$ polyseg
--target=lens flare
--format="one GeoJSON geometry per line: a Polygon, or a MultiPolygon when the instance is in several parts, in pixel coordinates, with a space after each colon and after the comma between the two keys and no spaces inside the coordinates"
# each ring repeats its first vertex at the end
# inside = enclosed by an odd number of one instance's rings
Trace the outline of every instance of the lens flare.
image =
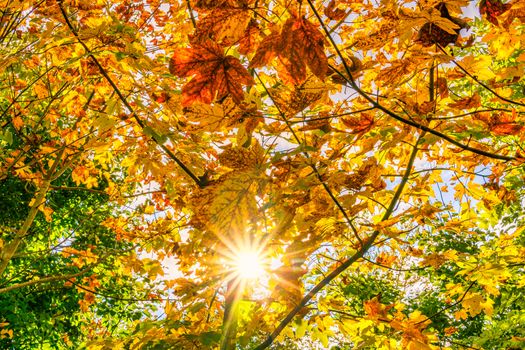
{"type": "Polygon", "coordinates": [[[263,260],[258,251],[253,250],[250,249],[246,250],[242,250],[237,253],[234,262],[234,267],[235,271],[239,278],[244,279],[255,279],[261,277],[265,272],[263,260]]]}

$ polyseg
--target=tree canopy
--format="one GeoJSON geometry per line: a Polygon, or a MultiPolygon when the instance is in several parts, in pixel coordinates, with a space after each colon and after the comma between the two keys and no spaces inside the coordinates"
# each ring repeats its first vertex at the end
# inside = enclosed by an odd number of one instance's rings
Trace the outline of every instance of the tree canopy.
{"type": "Polygon", "coordinates": [[[525,189],[525,2],[518,0],[40,0],[2,0],[0,22],[0,347],[4,349],[412,349],[516,349],[525,347],[525,189]]]}

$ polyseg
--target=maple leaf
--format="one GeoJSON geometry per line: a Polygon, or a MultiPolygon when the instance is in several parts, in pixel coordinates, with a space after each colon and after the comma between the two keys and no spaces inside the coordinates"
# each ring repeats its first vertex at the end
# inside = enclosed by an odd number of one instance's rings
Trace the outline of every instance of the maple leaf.
{"type": "Polygon", "coordinates": [[[452,108],[459,109],[467,109],[479,107],[481,104],[481,98],[479,94],[475,94],[471,97],[463,98],[455,102],[449,104],[448,106],[452,108]]]}
{"type": "Polygon", "coordinates": [[[285,67],[285,76],[293,82],[299,84],[307,78],[306,67],[310,69],[312,73],[322,80],[326,77],[328,70],[328,62],[324,50],[325,41],[324,37],[317,27],[305,18],[300,18],[292,17],[285,22],[280,33],[274,32],[263,39],[251,61],[251,67],[260,67],[268,64],[272,58],[278,57],[280,63],[285,67]]]}
{"type": "Polygon", "coordinates": [[[217,8],[210,12],[200,20],[195,36],[195,40],[200,41],[210,39],[225,46],[233,45],[245,36],[245,32],[251,19],[248,11],[243,9],[229,9],[217,8]]]}
{"type": "Polygon", "coordinates": [[[497,17],[509,10],[512,5],[509,3],[505,4],[500,0],[482,0],[480,3],[480,14],[485,16],[489,22],[494,23],[492,24],[498,25],[499,23],[497,17]]]}
{"type": "Polygon", "coordinates": [[[484,310],[485,298],[484,300],[483,296],[478,293],[468,293],[468,294],[461,302],[462,306],[469,312],[471,316],[474,316],[478,314],[482,311],[484,310]]]}
{"type": "Polygon", "coordinates": [[[345,11],[337,7],[335,0],[331,0],[330,2],[324,10],[324,14],[329,18],[332,20],[336,20],[337,21],[342,19],[346,17],[346,15],[347,15],[345,11]]]}
{"type": "Polygon", "coordinates": [[[255,171],[235,171],[225,175],[223,180],[217,187],[214,192],[214,197],[210,205],[208,214],[209,218],[210,228],[219,234],[229,236],[237,234],[242,234],[249,223],[254,220],[257,212],[257,207],[255,199],[255,195],[259,181],[261,181],[260,175],[255,171]]]}
{"type": "Polygon", "coordinates": [[[192,48],[180,48],[176,50],[170,61],[170,72],[174,75],[181,77],[193,77],[182,89],[183,96],[182,105],[187,106],[195,102],[210,103],[216,99],[221,99],[229,95],[236,103],[240,103],[244,98],[243,85],[250,85],[254,84],[254,80],[238,59],[230,55],[225,56],[223,48],[210,40],[194,44],[192,48]]]}
{"type": "Polygon", "coordinates": [[[445,3],[441,3],[437,5],[433,11],[438,10],[440,15],[437,15],[432,12],[428,22],[423,25],[419,32],[417,41],[426,47],[431,45],[438,44],[444,47],[450,44],[456,44],[460,30],[467,27],[466,23],[461,19],[452,17],[449,12],[445,3]]]}

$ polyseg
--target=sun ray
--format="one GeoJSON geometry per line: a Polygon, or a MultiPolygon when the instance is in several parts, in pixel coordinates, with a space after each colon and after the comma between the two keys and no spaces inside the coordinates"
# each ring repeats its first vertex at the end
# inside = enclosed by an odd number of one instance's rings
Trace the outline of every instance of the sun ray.
{"type": "Polygon", "coordinates": [[[217,251],[223,258],[225,278],[228,281],[234,279],[243,280],[243,284],[247,282],[256,280],[264,276],[269,269],[270,263],[266,249],[266,243],[255,238],[253,234],[246,233],[233,235],[227,238],[225,234],[219,237],[221,244],[217,251]]]}

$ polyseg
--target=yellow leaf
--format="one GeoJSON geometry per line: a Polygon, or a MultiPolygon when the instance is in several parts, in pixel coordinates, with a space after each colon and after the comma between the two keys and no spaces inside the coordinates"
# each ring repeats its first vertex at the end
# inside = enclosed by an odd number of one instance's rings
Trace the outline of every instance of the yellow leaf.
{"type": "Polygon", "coordinates": [[[463,59],[460,63],[463,68],[469,72],[473,72],[478,79],[483,80],[487,80],[491,79],[495,77],[495,73],[490,69],[493,60],[493,56],[487,55],[479,55],[477,56],[468,56],[463,59]]]}
{"type": "Polygon", "coordinates": [[[0,331],[0,339],[5,338],[13,338],[13,330],[7,329],[3,329],[1,330],[0,331]]]}
{"type": "Polygon", "coordinates": [[[308,323],[304,320],[300,320],[296,328],[295,332],[295,336],[297,339],[302,338],[305,334],[307,329],[308,323]]]}
{"type": "Polygon", "coordinates": [[[255,197],[258,183],[260,181],[259,174],[255,171],[245,171],[241,172],[232,172],[228,174],[226,179],[218,186],[214,193],[214,198],[209,209],[210,222],[213,230],[223,235],[227,235],[233,233],[239,233],[243,232],[248,223],[255,218],[257,211],[257,206],[255,197]]]}
{"type": "Polygon", "coordinates": [[[447,32],[451,34],[455,35],[457,34],[455,30],[459,29],[461,27],[448,19],[443,17],[439,16],[432,16],[430,22],[436,25],[447,32]]]}
{"type": "Polygon", "coordinates": [[[463,309],[456,311],[454,314],[455,319],[459,321],[463,319],[467,319],[468,317],[468,315],[464,309],[463,309]]]}
{"type": "Polygon", "coordinates": [[[464,308],[468,311],[471,316],[475,316],[479,314],[479,313],[484,310],[482,304],[486,302],[484,298],[478,293],[469,293],[466,295],[468,296],[463,299],[461,303],[464,308]]]}
{"type": "Polygon", "coordinates": [[[145,207],[144,212],[146,214],[154,214],[155,212],[155,207],[151,205],[149,205],[145,207]]]}
{"type": "Polygon", "coordinates": [[[413,340],[409,342],[407,348],[410,350],[430,350],[433,348],[429,346],[429,345],[422,342],[415,340],[413,340]]]}

